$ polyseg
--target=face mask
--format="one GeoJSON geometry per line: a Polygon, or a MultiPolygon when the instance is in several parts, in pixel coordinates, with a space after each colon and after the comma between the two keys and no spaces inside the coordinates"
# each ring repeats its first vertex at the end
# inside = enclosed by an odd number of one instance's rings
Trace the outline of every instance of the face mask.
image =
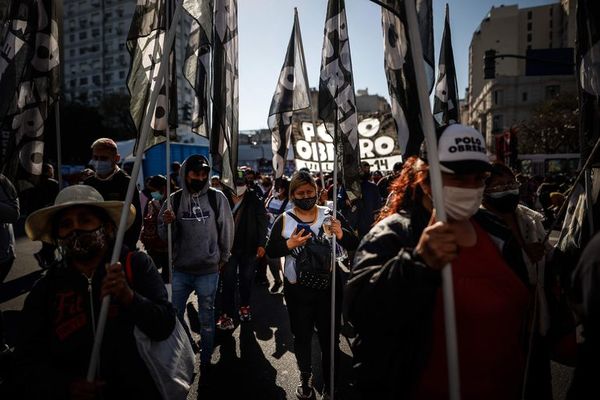
{"type": "Polygon", "coordinates": [[[160,192],[151,192],[151,196],[153,200],[157,200],[158,201],[162,200],[163,196],[160,192]]]}
{"type": "Polygon", "coordinates": [[[66,237],[58,239],[58,245],[63,249],[64,253],[67,258],[82,260],[89,260],[97,256],[103,248],[108,246],[108,241],[104,226],[101,226],[96,229],[90,231],[76,230],[66,237]]]}
{"type": "Polygon", "coordinates": [[[486,193],[484,197],[487,204],[491,205],[494,209],[501,213],[511,213],[515,211],[519,203],[519,189],[503,191],[502,192],[486,193]]]}
{"type": "Polygon", "coordinates": [[[315,206],[317,201],[317,197],[315,195],[315,197],[300,199],[294,199],[293,201],[296,206],[301,209],[305,211],[307,211],[311,209],[315,206]]]}
{"type": "Polygon", "coordinates": [[[202,180],[196,179],[191,179],[190,183],[189,184],[189,188],[194,192],[200,192],[204,187],[207,182],[207,179],[202,180]]]}
{"type": "Polygon", "coordinates": [[[96,174],[97,175],[102,175],[102,176],[110,174],[113,170],[114,168],[112,162],[110,161],[93,160],[89,163],[94,167],[96,174]]]}
{"type": "Polygon", "coordinates": [[[444,186],[443,189],[444,203],[445,209],[449,217],[457,221],[466,220],[473,216],[476,213],[480,206],[483,198],[484,187],[478,188],[464,188],[448,186],[444,186]]]}
{"type": "Polygon", "coordinates": [[[247,186],[237,186],[236,189],[236,196],[239,197],[243,195],[246,191],[247,190],[247,186]]]}

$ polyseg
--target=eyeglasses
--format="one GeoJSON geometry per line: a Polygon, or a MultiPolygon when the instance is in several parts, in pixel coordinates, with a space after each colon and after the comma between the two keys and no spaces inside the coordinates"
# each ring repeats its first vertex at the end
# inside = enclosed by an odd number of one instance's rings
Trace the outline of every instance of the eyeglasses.
{"type": "Polygon", "coordinates": [[[519,190],[521,185],[520,183],[516,182],[512,183],[503,185],[499,185],[491,187],[486,188],[486,192],[499,192],[515,190],[519,190]]]}

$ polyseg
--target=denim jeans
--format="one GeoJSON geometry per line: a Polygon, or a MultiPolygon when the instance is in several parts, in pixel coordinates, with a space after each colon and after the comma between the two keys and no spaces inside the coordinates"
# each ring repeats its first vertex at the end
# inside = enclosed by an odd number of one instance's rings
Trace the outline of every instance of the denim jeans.
{"type": "Polygon", "coordinates": [[[173,303],[177,311],[179,319],[184,323],[184,314],[188,298],[194,290],[198,297],[198,309],[199,319],[201,326],[200,332],[201,338],[201,353],[200,357],[201,365],[206,365],[210,364],[214,343],[215,327],[214,308],[215,298],[218,286],[219,274],[215,273],[204,275],[197,275],[173,270],[172,297],[173,303]]]}
{"type": "Polygon", "coordinates": [[[239,281],[240,306],[249,306],[250,302],[251,290],[254,278],[256,263],[256,257],[252,255],[245,256],[232,254],[228,262],[222,272],[223,287],[221,307],[221,312],[226,314],[231,318],[235,313],[235,298],[237,283],[239,281]]]}

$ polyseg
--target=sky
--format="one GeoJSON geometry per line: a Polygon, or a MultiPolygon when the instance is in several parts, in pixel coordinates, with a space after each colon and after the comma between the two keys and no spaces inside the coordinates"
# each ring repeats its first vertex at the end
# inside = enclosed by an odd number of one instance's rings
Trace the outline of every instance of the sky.
{"type": "MultiPolygon", "coordinates": [[[[269,108],[284,59],[292,28],[294,6],[298,10],[310,86],[318,87],[320,64],[327,0],[239,0],[238,6],[239,50],[239,75],[240,95],[239,116],[240,130],[250,130],[266,128],[269,108]]],[[[369,94],[378,94],[389,99],[383,64],[383,45],[380,7],[368,0],[345,0],[354,76],[355,90],[368,88],[369,94]]],[[[520,8],[557,3],[557,0],[529,0],[504,2],[496,0],[433,0],[434,16],[435,55],[437,64],[444,22],[444,7],[448,2],[459,93],[462,99],[468,80],[468,63],[469,45],[474,31],[493,6],[518,4],[520,8]]]]}

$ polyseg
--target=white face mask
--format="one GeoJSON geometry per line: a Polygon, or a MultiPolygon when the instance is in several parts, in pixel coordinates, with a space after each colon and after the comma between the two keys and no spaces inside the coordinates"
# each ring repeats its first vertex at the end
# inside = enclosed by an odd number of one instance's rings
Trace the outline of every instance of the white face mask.
{"type": "Polygon", "coordinates": [[[247,190],[247,186],[236,186],[236,196],[239,197],[243,195],[246,191],[247,190]]]}
{"type": "Polygon", "coordinates": [[[444,186],[443,189],[444,203],[446,212],[450,218],[456,221],[466,220],[473,216],[477,211],[481,204],[485,187],[483,186],[479,188],[465,188],[448,186],[444,186]]]}

